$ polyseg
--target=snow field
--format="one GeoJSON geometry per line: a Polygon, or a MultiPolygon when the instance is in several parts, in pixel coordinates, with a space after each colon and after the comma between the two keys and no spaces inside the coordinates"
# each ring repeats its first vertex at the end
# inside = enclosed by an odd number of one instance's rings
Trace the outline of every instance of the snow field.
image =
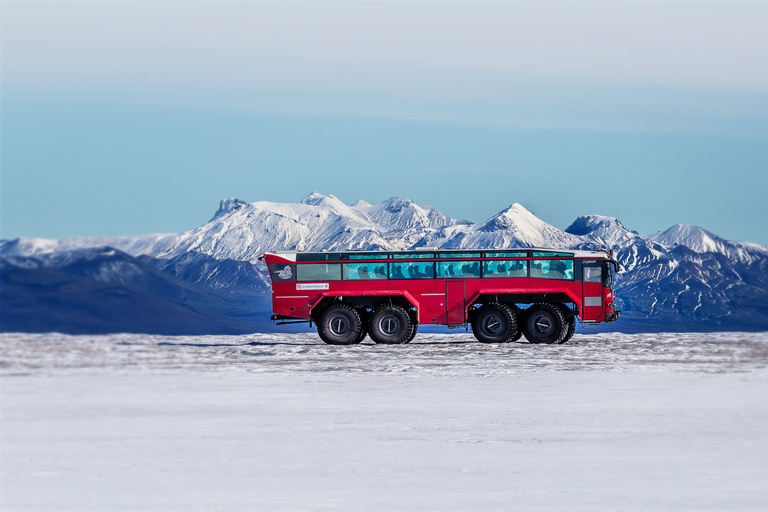
{"type": "Polygon", "coordinates": [[[560,370],[680,371],[685,372],[744,372],[768,367],[768,333],[733,333],[577,334],[565,345],[531,345],[524,341],[506,344],[479,344],[471,333],[441,334],[421,333],[408,345],[374,345],[368,337],[358,346],[330,346],[322,343],[315,331],[296,334],[257,334],[238,336],[161,336],[134,334],[95,336],[75,336],[59,334],[0,334],[0,375],[44,375],[173,371],[182,370],[233,373],[297,372],[350,374],[373,372],[402,372],[420,375],[491,375],[560,370]]]}
{"type": "Polygon", "coordinates": [[[763,510],[768,502],[768,369],[768,334],[725,333],[714,335],[577,335],[572,346],[485,345],[469,342],[465,335],[424,335],[418,345],[395,347],[327,347],[310,335],[178,338],[125,335],[117,336],[1,335],[0,510],[763,510]]]}

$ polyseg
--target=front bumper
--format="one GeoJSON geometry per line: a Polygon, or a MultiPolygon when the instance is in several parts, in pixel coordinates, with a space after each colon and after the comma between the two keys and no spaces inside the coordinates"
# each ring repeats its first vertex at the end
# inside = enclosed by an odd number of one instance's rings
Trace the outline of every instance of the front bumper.
{"type": "Polygon", "coordinates": [[[609,310],[606,315],[605,323],[610,323],[615,321],[620,317],[621,311],[617,309],[614,303],[609,303],[607,306],[609,310]]]}

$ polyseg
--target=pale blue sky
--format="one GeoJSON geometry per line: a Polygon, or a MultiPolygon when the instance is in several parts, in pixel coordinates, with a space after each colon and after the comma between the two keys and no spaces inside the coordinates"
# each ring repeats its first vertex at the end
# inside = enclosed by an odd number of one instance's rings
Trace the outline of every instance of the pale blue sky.
{"type": "Polygon", "coordinates": [[[563,229],[578,215],[592,213],[616,216],[629,228],[651,233],[679,222],[699,225],[724,237],[768,244],[766,193],[768,189],[768,38],[764,32],[768,9],[765,2],[368,2],[252,3],[128,2],[3,2],[2,7],[2,126],[0,236],[128,235],[189,230],[210,219],[222,197],[294,202],[315,189],[350,203],[360,198],[374,203],[395,195],[431,204],[452,217],[481,221],[518,201],[545,220],[563,229]]]}

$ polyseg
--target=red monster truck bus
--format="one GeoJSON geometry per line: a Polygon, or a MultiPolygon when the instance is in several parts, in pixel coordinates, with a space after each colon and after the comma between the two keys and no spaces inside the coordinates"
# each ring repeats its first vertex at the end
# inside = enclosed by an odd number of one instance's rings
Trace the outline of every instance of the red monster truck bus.
{"type": "Polygon", "coordinates": [[[267,253],[259,259],[266,262],[272,282],[273,321],[284,323],[304,322],[315,323],[322,340],[328,344],[343,345],[360,343],[368,334],[375,343],[392,344],[407,343],[413,339],[419,325],[471,326],[474,335],[480,342],[495,343],[514,341],[523,335],[532,343],[565,343],[574,334],[577,320],[590,325],[615,321],[621,312],[615,307],[612,270],[619,271],[618,262],[608,252],[562,251],[544,249],[490,250],[444,250],[431,249],[402,252],[371,252],[267,253]]]}

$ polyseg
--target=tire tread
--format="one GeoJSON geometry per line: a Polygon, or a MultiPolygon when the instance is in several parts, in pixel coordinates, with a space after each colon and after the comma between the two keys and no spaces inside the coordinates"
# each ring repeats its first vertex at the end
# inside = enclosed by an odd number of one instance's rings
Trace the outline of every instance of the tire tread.
{"type": "Polygon", "coordinates": [[[560,344],[565,337],[568,329],[565,318],[560,307],[552,303],[544,302],[540,302],[532,305],[526,312],[525,328],[522,333],[530,343],[537,344],[541,343],[550,344],[560,344]],[[532,331],[530,323],[533,314],[540,310],[545,310],[551,313],[560,328],[557,336],[548,339],[546,338],[537,337],[532,331]]]}

